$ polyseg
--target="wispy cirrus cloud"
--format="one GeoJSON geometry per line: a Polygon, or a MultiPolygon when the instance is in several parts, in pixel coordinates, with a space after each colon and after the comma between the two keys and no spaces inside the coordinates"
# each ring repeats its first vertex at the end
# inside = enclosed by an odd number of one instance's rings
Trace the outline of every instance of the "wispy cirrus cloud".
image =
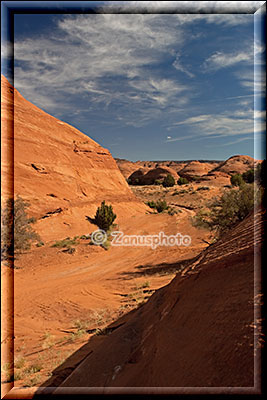
{"type": "Polygon", "coordinates": [[[253,50],[252,47],[250,51],[242,51],[231,53],[226,53],[219,51],[216,52],[206,59],[204,63],[203,62],[204,71],[216,70],[233,66],[233,65],[244,62],[247,63],[253,63],[254,57],[253,50]]]}
{"type": "Polygon", "coordinates": [[[183,72],[191,78],[195,77],[195,75],[190,71],[183,65],[182,66],[181,59],[180,61],[181,56],[178,52],[176,55],[176,58],[173,63],[173,67],[179,71],[183,72]]]}
{"type": "Polygon", "coordinates": [[[265,46],[257,41],[256,41],[254,45],[246,45],[243,47],[248,49],[246,50],[237,50],[234,52],[228,52],[228,53],[220,51],[215,52],[204,61],[203,65],[204,71],[218,70],[218,69],[230,67],[240,63],[247,65],[254,64],[255,60],[256,61],[260,62],[261,56],[265,50],[265,46]]]}
{"type": "Polygon", "coordinates": [[[255,114],[253,109],[247,108],[246,110],[240,109],[230,112],[226,112],[219,114],[206,114],[193,116],[172,124],[171,129],[172,131],[179,130],[181,126],[189,126],[192,134],[174,137],[170,138],[167,142],[172,142],[191,139],[200,140],[204,138],[214,139],[220,137],[228,137],[243,136],[243,138],[236,139],[236,141],[228,142],[233,144],[247,139],[248,134],[253,139],[253,134],[263,132],[264,128],[264,112],[260,111],[256,111],[255,114]]]}
{"type": "MultiPolygon", "coordinates": [[[[135,14],[119,16],[112,14],[78,15],[62,18],[58,21],[57,30],[48,38],[44,36],[28,39],[15,41],[15,86],[31,100],[51,112],[49,104],[52,98],[56,98],[55,102],[60,106],[60,100],[64,94],[81,95],[92,102],[102,103],[106,106],[116,103],[121,106],[134,102],[140,109],[149,103],[153,107],[166,107],[177,98],[177,103],[181,102],[177,96],[187,89],[186,85],[179,84],[177,80],[162,77],[156,69],[152,72],[146,70],[160,63],[170,56],[172,47],[181,45],[185,40],[181,29],[176,26],[175,18],[167,19],[172,23],[166,24],[164,16],[135,14]],[[50,101],[40,103],[40,90],[49,96],[50,101]]],[[[158,114],[151,112],[150,119],[158,114]]],[[[185,103],[186,95],[182,101],[185,103]]]]}
{"type": "Polygon", "coordinates": [[[265,73],[258,70],[253,73],[253,71],[249,70],[245,70],[241,71],[236,71],[234,75],[238,78],[241,85],[242,86],[246,88],[252,93],[255,95],[262,95],[265,93],[266,87],[266,77],[265,73]]]}

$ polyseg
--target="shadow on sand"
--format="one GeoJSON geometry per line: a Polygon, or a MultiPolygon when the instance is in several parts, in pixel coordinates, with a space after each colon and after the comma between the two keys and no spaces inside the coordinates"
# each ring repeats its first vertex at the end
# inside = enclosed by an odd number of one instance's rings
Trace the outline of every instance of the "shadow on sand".
{"type": "MultiPolygon", "coordinates": [[[[114,331],[118,329],[128,321],[139,308],[144,306],[144,304],[140,304],[139,306],[124,314],[115,321],[111,323],[103,329],[90,329],[86,331],[89,334],[96,333],[89,338],[88,342],[81,347],[69,357],[60,365],[56,369],[52,371],[52,376],[46,381],[42,385],[33,396],[34,398],[41,395],[53,395],[53,391],[62,384],[67,377],[89,356],[94,352],[97,347],[102,345],[103,340],[114,331]]],[[[162,263],[154,266],[148,265],[138,265],[135,272],[125,272],[121,274],[123,279],[132,279],[139,276],[148,276],[154,274],[165,275],[180,272],[188,265],[198,258],[198,256],[193,258],[184,260],[177,263],[168,264],[166,263],[162,263]]],[[[63,342],[60,346],[61,347],[65,346],[63,342]]],[[[69,388],[69,394],[71,394],[71,388],[69,388]]]]}
{"type": "MultiPolygon", "coordinates": [[[[131,318],[132,314],[136,312],[138,308],[143,307],[140,304],[140,307],[133,309],[128,313],[123,315],[116,320],[111,323],[106,327],[102,329],[90,329],[86,331],[89,335],[93,331],[99,331],[89,338],[88,342],[81,347],[69,357],[60,365],[56,369],[52,371],[52,376],[46,381],[42,385],[35,393],[33,397],[34,398],[38,396],[47,394],[52,395],[54,390],[61,385],[64,381],[86,358],[92,354],[95,349],[102,344],[103,340],[114,331],[119,328],[127,322],[129,318],[131,318]]],[[[69,394],[71,394],[71,388],[67,388],[69,389],[69,394]]],[[[64,347],[64,343],[60,345],[64,347]]]]}
{"type": "Polygon", "coordinates": [[[183,260],[179,262],[171,263],[162,263],[154,265],[149,264],[147,265],[140,265],[136,267],[135,266],[136,271],[130,272],[125,272],[121,273],[121,276],[123,276],[123,279],[131,279],[143,276],[144,277],[154,275],[164,276],[165,275],[175,274],[179,272],[181,272],[190,264],[194,262],[198,259],[199,255],[196,255],[198,256],[192,258],[183,260]]]}

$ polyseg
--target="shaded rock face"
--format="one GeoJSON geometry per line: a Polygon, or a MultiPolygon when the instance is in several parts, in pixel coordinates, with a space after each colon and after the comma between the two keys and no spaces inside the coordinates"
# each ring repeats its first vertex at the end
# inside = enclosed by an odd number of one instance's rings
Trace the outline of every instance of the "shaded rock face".
{"type": "MultiPolygon", "coordinates": [[[[118,218],[131,214],[141,213],[145,212],[145,207],[132,193],[127,184],[110,152],[72,126],[49,115],[23,98],[2,75],[2,96],[1,100],[2,112],[2,168],[3,178],[8,182],[12,181],[11,154],[14,144],[14,191],[30,203],[29,213],[37,219],[36,229],[44,239],[54,239],[87,232],[89,228],[86,216],[93,217],[102,200],[112,204],[118,218]],[[14,99],[14,132],[12,134],[13,106],[14,99]],[[56,212],[59,208],[61,212],[56,212]]],[[[10,188],[6,185],[3,189],[2,197],[6,198],[10,193],[10,188]]]]}
{"type": "Polygon", "coordinates": [[[154,184],[155,180],[162,182],[167,175],[172,175],[174,178],[176,182],[178,178],[178,175],[175,170],[172,169],[167,167],[160,167],[153,169],[145,168],[141,168],[129,176],[129,180],[134,183],[137,180],[138,183],[144,185],[149,185],[154,184]]]}
{"type": "Polygon", "coordinates": [[[140,183],[144,182],[144,179],[143,179],[149,169],[147,168],[141,168],[135,171],[130,175],[128,179],[133,183],[135,183],[135,182],[140,184],[140,183]]]}
{"type": "Polygon", "coordinates": [[[126,160],[120,159],[115,159],[118,166],[122,174],[125,178],[125,179],[129,178],[129,177],[132,173],[136,171],[139,166],[137,163],[126,160]]]}
{"type": "Polygon", "coordinates": [[[178,177],[178,175],[175,170],[167,167],[157,167],[159,168],[152,169],[146,173],[143,179],[144,179],[144,184],[152,184],[157,180],[161,182],[163,181],[166,176],[171,175],[175,179],[175,183],[177,181],[178,177]]]}
{"type": "Polygon", "coordinates": [[[254,355],[259,353],[259,343],[254,347],[254,284],[259,287],[258,277],[254,283],[254,256],[260,255],[261,249],[264,214],[260,210],[255,216],[251,215],[230,231],[217,242],[205,249],[198,258],[191,263],[166,286],[156,291],[146,303],[126,318],[113,323],[114,331],[104,339],[100,343],[61,385],[61,387],[174,387],[178,388],[189,387],[254,387],[254,355]]]}

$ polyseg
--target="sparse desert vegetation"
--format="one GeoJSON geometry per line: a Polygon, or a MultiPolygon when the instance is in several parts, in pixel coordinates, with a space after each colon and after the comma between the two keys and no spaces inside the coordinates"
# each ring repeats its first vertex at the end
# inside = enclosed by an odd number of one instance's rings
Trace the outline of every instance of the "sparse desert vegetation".
{"type": "Polygon", "coordinates": [[[224,193],[222,196],[207,204],[208,208],[200,210],[193,219],[193,225],[210,229],[214,231],[219,235],[229,229],[237,223],[243,220],[262,200],[262,192],[261,188],[256,188],[251,184],[247,184],[243,183],[238,189],[233,189],[224,193]]]}
{"type": "Polygon", "coordinates": [[[6,201],[5,207],[1,213],[1,233],[2,237],[1,244],[1,259],[6,259],[15,255],[21,254],[24,250],[28,250],[31,246],[31,242],[36,241],[40,241],[40,236],[33,230],[32,225],[37,221],[33,218],[28,216],[26,211],[30,204],[18,195],[15,200],[10,198],[6,201]]]}
{"type": "MultiPolygon", "coordinates": [[[[15,100],[15,119],[18,127],[16,145],[16,192],[22,196],[7,202],[3,208],[2,223],[4,236],[2,253],[3,259],[2,277],[7,280],[14,275],[14,292],[6,285],[7,302],[4,306],[4,319],[10,324],[3,327],[3,346],[14,341],[14,361],[6,353],[1,369],[4,383],[14,381],[16,386],[59,386],[84,360],[91,365],[85,379],[97,379],[84,384],[93,387],[98,378],[105,388],[122,382],[126,376],[130,383],[144,384],[145,374],[138,376],[138,366],[153,372],[150,377],[156,385],[165,381],[174,386],[181,377],[181,386],[185,382],[196,386],[201,380],[192,381],[203,365],[198,361],[210,354],[204,369],[208,378],[203,382],[211,386],[222,382],[213,373],[219,365],[228,377],[229,362],[233,371],[239,373],[239,366],[245,365],[238,378],[242,381],[253,359],[253,287],[253,220],[247,218],[262,198],[262,190],[257,187],[264,177],[264,162],[258,166],[250,156],[234,156],[224,161],[153,161],[132,163],[126,176],[122,176],[109,152],[80,132],[33,106],[7,84],[6,93],[13,93],[15,100]],[[127,236],[135,235],[155,237],[160,231],[173,238],[178,232],[193,239],[188,246],[159,246],[154,249],[150,246],[117,246],[106,252],[111,246],[111,234],[116,228],[127,236]],[[107,233],[107,239],[99,246],[92,246],[91,235],[98,227],[107,233]],[[18,264],[17,269],[6,268],[6,260],[13,255],[13,246],[18,264]],[[182,354],[187,367],[179,369],[176,354],[182,354]],[[229,346],[224,340],[231,329],[235,339],[229,346]],[[14,335],[12,329],[12,297],[14,293],[14,335]],[[229,231],[230,238],[217,239],[224,231],[229,231]],[[127,366],[118,373],[114,375],[114,367],[127,366]],[[214,360],[222,348],[222,355],[218,362],[214,360]],[[240,231],[232,231],[242,221],[240,231]],[[241,349],[248,349],[243,360],[241,349]],[[243,325],[236,323],[239,314],[243,325]],[[134,374],[123,375],[134,368],[134,374]],[[14,239],[10,234],[14,226],[15,232],[14,239]],[[29,152],[23,151],[26,141],[29,152]],[[132,376],[137,377],[137,382],[131,382],[132,376]],[[234,360],[226,358],[234,353],[234,360]],[[206,254],[202,265],[203,249],[206,254]],[[209,260],[215,263],[209,268],[209,260]],[[236,267],[230,270],[233,261],[236,267]],[[175,366],[168,371],[168,365],[175,366]],[[227,259],[223,249],[227,249],[227,259]]],[[[7,116],[13,103],[4,97],[3,106],[7,116]]],[[[231,387],[233,373],[229,373],[227,384],[231,387]]],[[[6,147],[10,138],[4,141],[6,147]]]]}
{"type": "Polygon", "coordinates": [[[112,205],[106,205],[104,200],[101,204],[101,206],[97,209],[95,217],[95,222],[97,226],[101,229],[105,230],[107,232],[110,228],[114,222],[116,218],[116,214],[113,212],[113,208],[112,205]]]}

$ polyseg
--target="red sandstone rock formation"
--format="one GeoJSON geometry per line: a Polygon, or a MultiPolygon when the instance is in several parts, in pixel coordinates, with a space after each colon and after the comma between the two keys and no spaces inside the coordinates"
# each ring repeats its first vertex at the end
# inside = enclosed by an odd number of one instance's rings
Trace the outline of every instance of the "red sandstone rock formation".
{"type": "Polygon", "coordinates": [[[19,195],[30,203],[29,213],[37,219],[36,229],[44,239],[59,239],[71,235],[87,233],[89,226],[86,216],[93,217],[97,208],[103,200],[112,204],[119,221],[124,214],[128,215],[145,212],[145,205],[138,200],[131,191],[109,151],[75,128],[41,110],[22,97],[2,75],[2,95],[1,99],[2,113],[2,177],[5,182],[2,188],[2,195],[4,199],[9,196],[13,188],[9,186],[13,179],[11,166],[12,162],[12,149],[14,145],[14,183],[15,195],[19,195]],[[14,100],[14,131],[12,133],[13,107],[14,100]]]}

